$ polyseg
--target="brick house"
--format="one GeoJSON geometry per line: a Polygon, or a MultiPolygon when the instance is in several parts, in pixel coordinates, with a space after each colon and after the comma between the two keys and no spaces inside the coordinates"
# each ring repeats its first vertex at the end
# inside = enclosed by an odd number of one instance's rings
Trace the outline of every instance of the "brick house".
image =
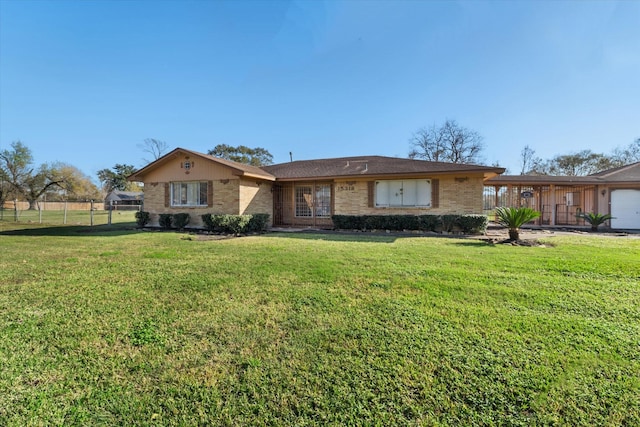
{"type": "Polygon", "coordinates": [[[158,225],[158,214],[188,212],[191,216],[191,226],[202,226],[200,215],[207,213],[224,214],[244,214],[269,213],[272,226],[332,227],[331,215],[462,214],[481,214],[483,210],[483,189],[485,181],[504,172],[504,168],[436,162],[378,156],[366,156],[297,161],[261,167],[246,165],[181,148],[176,149],[132,174],[128,179],[144,183],[144,210],[151,213],[151,225],[158,225]]]}

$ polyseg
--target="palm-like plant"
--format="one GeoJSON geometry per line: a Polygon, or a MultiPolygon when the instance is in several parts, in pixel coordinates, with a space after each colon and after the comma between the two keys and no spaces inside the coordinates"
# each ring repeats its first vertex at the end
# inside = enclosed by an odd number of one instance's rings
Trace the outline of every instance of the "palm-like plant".
{"type": "Polygon", "coordinates": [[[598,226],[611,219],[615,219],[610,214],[588,213],[581,212],[576,215],[576,218],[583,219],[591,225],[591,231],[598,231],[598,226]]]}
{"type": "Polygon", "coordinates": [[[509,228],[509,239],[515,241],[519,240],[519,230],[521,226],[539,217],[541,212],[539,212],[527,207],[514,208],[506,207],[498,207],[496,210],[496,222],[504,226],[509,228]]]}

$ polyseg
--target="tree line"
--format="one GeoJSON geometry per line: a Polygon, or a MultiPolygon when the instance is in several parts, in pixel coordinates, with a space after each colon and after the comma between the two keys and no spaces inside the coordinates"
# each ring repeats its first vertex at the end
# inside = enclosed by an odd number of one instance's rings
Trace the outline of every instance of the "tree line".
{"type": "MultiPolygon", "coordinates": [[[[9,149],[0,150],[0,207],[4,206],[6,201],[16,199],[26,200],[29,204],[29,209],[36,209],[39,200],[58,201],[78,201],[103,200],[106,194],[113,190],[130,191],[141,191],[140,184],[126,180],[136,169],[133,165],[125,164],[116,164],[113,168],[100,170],[97,174],[100,184],[100,189],[91,179],[75,166],[61,162],[44,163],[38,166],[34,165],[34,159],[31,150],[22,141],[14,141],[9,149]]],[[[144,152],[152,154],[157,159],[166,151],[167,147],[166,143],[155,139],[147,139],[141,147],[144,152]]]]}

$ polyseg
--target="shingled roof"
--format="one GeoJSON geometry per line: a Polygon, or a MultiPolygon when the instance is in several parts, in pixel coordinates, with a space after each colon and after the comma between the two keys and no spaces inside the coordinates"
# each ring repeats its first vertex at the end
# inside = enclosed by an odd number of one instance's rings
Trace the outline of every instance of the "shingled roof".
{"type": "Polygon", "coordinates": [[[439,174],[472,172],[485,174],[485,178],[505,172],[505,168],[463,164],[457,164],[381,156],[359,156],[357,157],[347,157],[311,160],[296,161],[261,167],[263,170],[273,175],[279,180],[298,180],[339,177],[343,178],[369,176],[399,176],[421,174],[437,175],[439,174]]]}
{"type": "Polygon", "coordinates": [[[594,174],[586,176],[561,176],[539,175],[503,175],[494,177],[486,181],[485,184],[499,184],[548,185],[552,184],[561,185],[586,184],[602,184],[614,182],[617,183],[636,183],[640,181],[640,162],[635,163],[607,170],[594,174]]]}
{"type": "Polygon", "coordinates": [[[604,179],[608,181],[623,182],[634,181],[640,181],[640,162],[636,162],[631,164],[620,167],[607,170],[589,176],[598,177],[604,179]]]}

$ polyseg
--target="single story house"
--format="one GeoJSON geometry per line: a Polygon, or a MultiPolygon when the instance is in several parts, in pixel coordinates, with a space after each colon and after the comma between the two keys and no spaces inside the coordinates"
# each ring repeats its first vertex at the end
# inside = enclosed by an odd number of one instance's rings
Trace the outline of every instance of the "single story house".
{"type": "Polygon", "coordinates": [[[609,214],[614,217],[610,222],[610,229],[640,229],[640,162],[631,164],[587,176],[544,176],[522,175],[505,175],[493,177],[485,181],[485,211],[488,212],[499,206],[509,206],[514,207],[527,206],[541,212],[541,217],[534,222],[539,225],[560,226],[585,226],[585,221],[576,217],[578,213],[591,213],[609,214]]]}
{"type": "Polygon", "coordinates": [[[104,208],[107,210],[112,208],[116,210],[138,210],[143,203],[144,193],[142,192],[135,192],[127,191],[113,190],[106,195],[104,202],[104,208]]]}
{"type": "Polygon", "coordinates": [[[332,227],[331,215],[451,214],[483,214],[483,188],[485,181],[504,172],[504,168],[474,165],[446,163],[378,156],[366,156],[297,161],[261,167],[246,165],[181,148],[177,148],[132,174],[128,180],[144,183],[144,210],[151,214],[150,226],[158,225],[159,213],[190,213],[192,226],[202,226],[201,215],[206,213],[223,214],[245,214],[268,213],[273,226],[332,227]]]}

